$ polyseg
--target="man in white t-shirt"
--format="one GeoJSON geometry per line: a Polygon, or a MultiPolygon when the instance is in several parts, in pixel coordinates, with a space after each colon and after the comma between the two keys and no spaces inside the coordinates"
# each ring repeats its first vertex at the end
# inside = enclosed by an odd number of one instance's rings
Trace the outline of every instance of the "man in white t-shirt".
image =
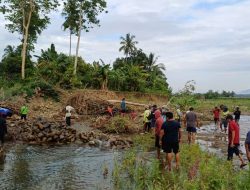
{"type": "Polygon", "coordinates": [[[72,107],[73,106],[67,105],[66,108],[66,113],[68,111],[70,112],[75,109],[72,107]]]}

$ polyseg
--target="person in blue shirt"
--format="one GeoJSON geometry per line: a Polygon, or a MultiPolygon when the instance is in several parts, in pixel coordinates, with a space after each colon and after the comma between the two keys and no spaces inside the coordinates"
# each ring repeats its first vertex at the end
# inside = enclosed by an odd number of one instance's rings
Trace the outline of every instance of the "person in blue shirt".
{"type": "Polygon", "coordinates": [[[121,102],[121,115],[124,116],[126,112],[126,102],[124,97],[121,102]]]}

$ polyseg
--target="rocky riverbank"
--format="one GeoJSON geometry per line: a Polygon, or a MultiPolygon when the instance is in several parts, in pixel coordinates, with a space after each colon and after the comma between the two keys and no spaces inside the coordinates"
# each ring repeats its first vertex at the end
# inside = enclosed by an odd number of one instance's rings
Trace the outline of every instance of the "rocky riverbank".
{"type": "MultiPolygon", "coordinates": [[[[8,129],[7,141],[11,141],[17,143],[25,143],[34,145],[49,144],[60,144],[79,143],[86,144],[92,146],[104,146],[107,148],[115,148],[122,149],[131,147],[133,144],[132,138],[126,137],[126,134],[112,134],[104,133],[97,129],[89,127],[88,131],[83,132],[72,127],[67,127],[63,121],[50,121],[45,118],[40,117],[36,118],[32,118],[32,120],[24,121],[20,120],[18,116],[15,115],[7,119],[8,129]]],[[[109,119],[107,117],[107,122],[109,119]]]]}

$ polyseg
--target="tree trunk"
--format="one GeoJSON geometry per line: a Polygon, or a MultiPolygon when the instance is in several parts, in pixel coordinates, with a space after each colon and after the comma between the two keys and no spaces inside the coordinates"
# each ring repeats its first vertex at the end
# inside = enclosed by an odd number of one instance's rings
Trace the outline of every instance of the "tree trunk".
{"type": "Polygon", "coordinates": [[[71,53],[72,45],[72,31],[70,29],[70,44],[69,57],[71,57],[71,53]]]}
{"type": "Polygon", "coordinates": [[[21,53],[22,59],[21,73],[22,79],[25,79],[25,71],[26,57],[27,46],[28,34],[28,30],[26,27],[25,31],[24,40],[22,50],[22,55],[21,53]]]}
{"type": "Polygon", "coordinates": [[[28,14],[28,19],[26,24],[26,22],[25,11],[23,7],[23,44],[21,56],[22,56],[21,74],[22,79],[25,79],[25,68],[26,60],[27,44],[29,32],[30,23],[31,19],[32,13],[34,10],[34,6],[35,8],[33,0],[30,0],[30,10],[28,14]]]}
{"type": "Polygon", "coordinates": [[[74,77],[76,75],[77,67],[78,56],[80,43],[81,34],[82,26],[82,22],[83,18],[82,13],[82,9],[79,17],[79,25],[78,38],[76,50],[76,54],[75,58],[74,69],[73,73],[74,77]]]}

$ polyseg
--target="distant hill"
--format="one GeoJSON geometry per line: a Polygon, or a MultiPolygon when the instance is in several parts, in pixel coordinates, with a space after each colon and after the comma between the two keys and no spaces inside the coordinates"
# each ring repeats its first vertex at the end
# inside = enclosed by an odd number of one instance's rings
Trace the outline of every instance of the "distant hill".
{"type": "Polygon", "coordinates": [[[246,89],[248,90],[244,90],[236,94],[245,95],[250,95],[250,89],[246,89]]]}

